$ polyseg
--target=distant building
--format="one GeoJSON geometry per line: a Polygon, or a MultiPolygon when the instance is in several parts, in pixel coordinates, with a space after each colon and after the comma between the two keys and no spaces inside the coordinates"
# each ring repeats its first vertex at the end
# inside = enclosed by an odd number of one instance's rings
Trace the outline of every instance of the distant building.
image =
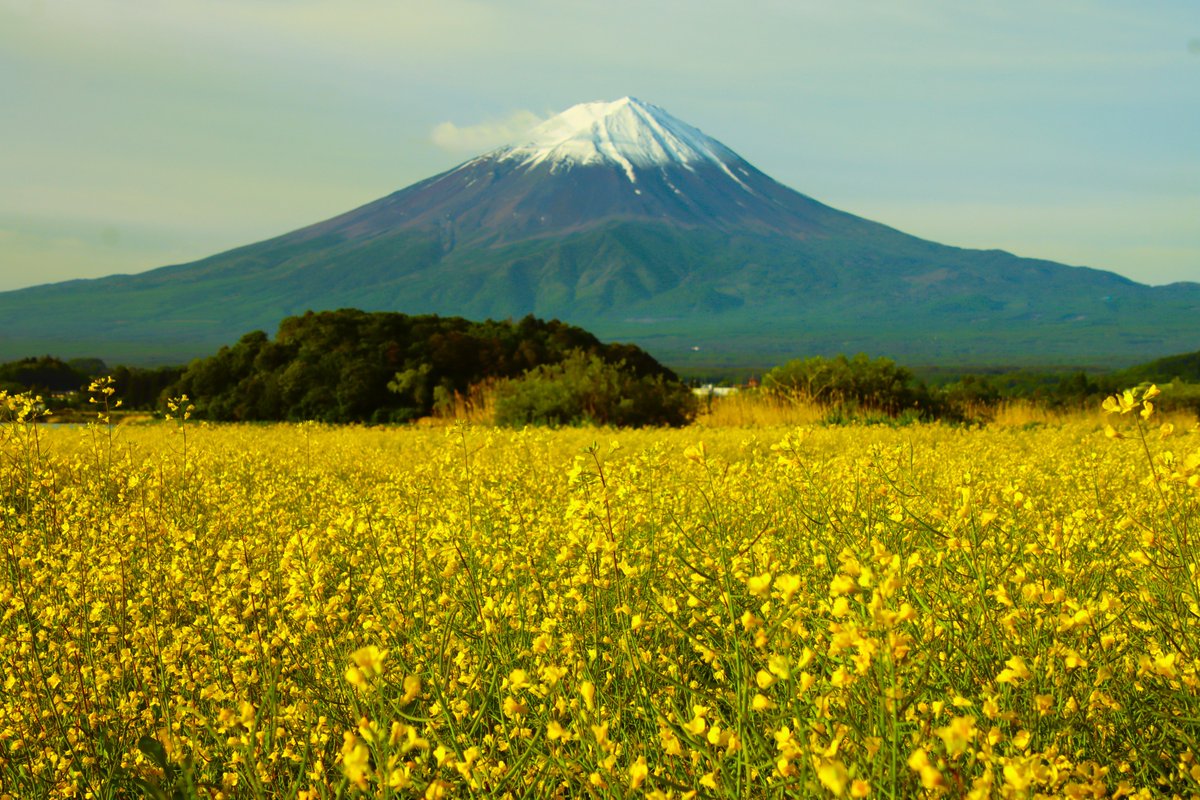
{"type": "Polygon", "coordinates": [[[716,386],[711,383],[692,388],[694,394],[700,397],[725,397],[737,393],[740,389],[737,387],[716,386]]]}

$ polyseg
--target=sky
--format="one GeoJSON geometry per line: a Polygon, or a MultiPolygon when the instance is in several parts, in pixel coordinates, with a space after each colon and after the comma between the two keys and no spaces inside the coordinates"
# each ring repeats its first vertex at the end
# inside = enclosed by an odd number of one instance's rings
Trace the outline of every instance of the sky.
{"type": "Polygon", "coordinates": [[[1102,268],[1151,284],[1200,280],[1200,4],[1194,0],[980,0],[613,0],[567,3],[557,0],[170,0],[0,0],[0,290],[183,263],[303,227],[379,198],[518,137],[534,123],[579,102],[636,96],[703,130],[782,183],[830,205],[934,241],[1102,268]]]}

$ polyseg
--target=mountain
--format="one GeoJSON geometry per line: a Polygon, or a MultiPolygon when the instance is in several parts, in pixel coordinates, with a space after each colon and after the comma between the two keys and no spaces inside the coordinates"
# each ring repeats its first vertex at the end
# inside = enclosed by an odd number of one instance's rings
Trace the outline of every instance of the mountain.
{"type": "Polygon", "coordinates": [[[582,325],[606,339],[632,340],[672,365],[770,364],[799,355],[865,351],[914,363],[1122,364],[1196,348],[1200,283],[1144,286],[1112,273],[932,243],[824,205],[775,181],[722,144],[655,106],[625,97],[615,102],[579,104],[532,130],[525,138],[330,220],[191,263],[136,274],[41,286],[0,294],[0,358],[47,352],[134,361],[168,361],[204,354],[252,329],[272,330],[286,315],[339,307],[498,318],[536,315],[582,325]]]}

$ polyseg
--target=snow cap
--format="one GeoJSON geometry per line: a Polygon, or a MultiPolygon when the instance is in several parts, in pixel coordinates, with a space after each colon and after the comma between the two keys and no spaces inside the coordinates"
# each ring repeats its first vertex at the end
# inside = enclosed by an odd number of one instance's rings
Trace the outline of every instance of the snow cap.
{"type": "Polygon", "coordinates": [[[531,167],[546,163],[552,168],[613,163],[623,168],[632,183],[637,181],[634,168],[681,166],[690,170],[700,163],[714,163],[728,172],[726,163],[736,159],[736,155],[722,144],[656,106],[630,96],[611,102],[595,102],[578,104],[532,129],[523,140],[502,149],[495,154],[501,161],[518,160],[521,166],[531,167]]]}

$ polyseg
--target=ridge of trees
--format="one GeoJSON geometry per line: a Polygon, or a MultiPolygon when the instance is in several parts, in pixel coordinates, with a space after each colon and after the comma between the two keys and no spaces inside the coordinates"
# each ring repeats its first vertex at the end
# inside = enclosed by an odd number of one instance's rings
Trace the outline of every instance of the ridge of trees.
{"type": "MultiPolygon", "coordinates": [[[[199,415],[214,420],[263,421],[313,419],[331,422],[400,422],[424,416],[459,399],[492,397],[498,424],[683,424],[695,414],[695,401],[673,373],[635,345],[602,343],[587,331],[555,320],[471,321],[455,317],[411,316],[346,309],[287,318],[273,341],[261,330],[244,335],[237,343],[186,367],[109,367],[98,358],[61,359],[47,355],[0,363],[0,391],[37,393],[52,410],[87,409],[86,384],[107,374],[124,409],[160,412],[167,396],[190,395],[199,415]]],[[[1111,373],[1021,370],[958,374],[945,370],[925,381],[889,359],[859,355],[797,359],[775,367],[763,377],[762,392],[778,397],[802,397],[829,407],[829,422],[871,418],[985,420],[1006,401],[1025,400],[1047,408],[1080,407],[1135,384],[1157,382],[1164,391],[1158,407],[1200,411],[1200,355],[1200,351],[1163,358],[1111,373]]]]}
{"type": "MultiPolygon", "coordinates": [[[[545,321],[529,316],[517,321],[472,321],[461,318],[344,309],[330,312],[311,312],[283,320],[273,341],[262,330],[249,333],[211,357],[195,360],[168,391],[173,395],[187,394],[196,405],[196,417],[229,421],[306,420],[380,423],[403,422],[426,416],[484,380],[519,378],[532,370],[580,356],[597,359],[633,380],[657,379],[677,393],[687,393],[675,374],[638,347],[626,344],[604,344],[586,330],[555,320],[545,321]]],[[[628,419],[626,424],[649,424],[628,419]]]]}
{"type": "Polygon", "coordinates": [[[1003,403],[1014,400],[1030,401],[1047,408],[1077,407],[1141,383],[1159,382],[1164,392],[1157,403],[1163,410],[1184,409],[1200,412],[1200,359],[1200,358],[1200,352],[1173,356],[1104,375],[1089,375],[1084,372],[1059,373],[1020,371],[996,375],[964,374],[933,387],[916,378],[913,372],[886,358],[871,359],[866,355],[794,359],[765,373],[762,384],[765,392],[781,397],[802,397],[830,408],[831,422],[874,416],[973,421],[988,420],[1003,403]]]}
{"type": "Polygon", "coordinates": [[[1117,374],[1128,382],[1164,382],[1175,381],[1189,383],[1200,383],[1200,351],[1169,356],[1122,370],[1117,374]]]}
{"type": "Polygon", "coordinates": [[[70,408],[86,404],[86,399],[81,396],[82,391],[95,377],[110,376],[114,379],[114,395],[126,409],[154,411],[160,407],[165,390],[179,379],[185,368],[177,366],[148,368],[121,366],[109,368],[102,359],[86,358],[65,360],[49,355],[30,357],[0,364],[0,388],[12,394],[28,392],[43,396],[54,408],[70,408]]]}

